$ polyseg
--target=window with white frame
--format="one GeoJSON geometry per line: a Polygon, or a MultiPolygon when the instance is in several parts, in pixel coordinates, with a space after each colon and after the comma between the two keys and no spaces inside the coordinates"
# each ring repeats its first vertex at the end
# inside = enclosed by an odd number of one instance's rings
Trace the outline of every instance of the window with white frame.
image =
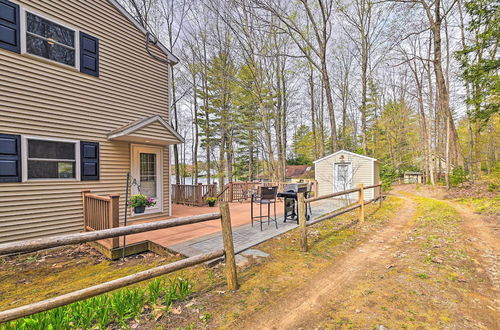
{"type": "Polygon", "coordinates": [[[25,146],[26,158],[24,171],[27,180],[46,179],[77,179],[78,174],[78,160],[79,141],[57,140],[46,140],[44,139],[25,137],[25,146]]]}
{"type": "Polygon", "coordinates": [[[76,31],[35,14],[26,10],[25,15],[24,46],[25,52],[34,55],[48,59],[68,66],[77,67],[77,35],[76,31]]]}

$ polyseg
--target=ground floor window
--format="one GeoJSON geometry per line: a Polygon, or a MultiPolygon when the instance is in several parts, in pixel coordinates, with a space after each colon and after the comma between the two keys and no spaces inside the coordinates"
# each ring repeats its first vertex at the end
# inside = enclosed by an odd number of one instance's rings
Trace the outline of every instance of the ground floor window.
{"type": "Polygon", "coordinates": [[[25,166],[26,180],[47,179],[78,179],[77,163],[79,147],[79,142],[66,140],[48,139],[25,137],[24,141],[26,156],[25,166]]]}

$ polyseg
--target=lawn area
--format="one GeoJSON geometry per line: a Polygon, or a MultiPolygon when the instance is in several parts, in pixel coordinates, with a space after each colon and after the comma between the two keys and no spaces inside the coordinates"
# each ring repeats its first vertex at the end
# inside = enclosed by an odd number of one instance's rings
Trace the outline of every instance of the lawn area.
{"type": "MultiPolygon", "coordinates": [[[[226,292],[223,265],[210,268],[203,266],[196,266],[160,278],[167,283],[179,278],[189,282],[192,293],[188,298],[188,303],[173,298],[171,305],[164,298],[168,290],[164,289],[159,300],[154,304],[148,302],[137,311],[137,305],[126,319],[114,310],[110,312],[117,314],[115,318],[111,318],[110,327],[121,327],[125,324],[146,327],[161,325],[167,327],[196,327],[208,324],[229,325],[236,321],[248,311],[256,311],[268,304],[278,301],[285,292],[296,289],[311,276],[320,272],[337,256],[343,253],[396,213],[398,208],[402,203],[400,199],[391,197],[386,200],[382,209],[378,209],[378,205],[370,205],[366,207],[367,214],[366,223],[362,227],[356,224],[356,211],[310,227],[309,234],[310,251],[304,254],[299,251],[298,234],[296,230],[280,236],[261,244],[255,248],[271,254],[269,258],[254,260],[239,270],[238,274],[241,287],[237,292],[226,292]]],[[[0,273],[0,308],[3,310],[41,300],[130,274],[179,259],[179,256],[158,256],[151,253],[140,256],[126,258],[126,262],[105,260],[85,246],[2,259],[2,269],[0,273]]],[[[130,295],[144,295],[147,302],[151,280],[131,287],[143,290],[132,292],[120,289],[130,295]]],[[[79,323],[79,328],[98,326],[96,322],[92,324],[79,323]]],[[[41,322],[39,317],[31,317],[29,322],[41,322]]],[[[73,314],[78,313],[85,317],[84,311],[78,312],[75,306],[73,314]]]]}

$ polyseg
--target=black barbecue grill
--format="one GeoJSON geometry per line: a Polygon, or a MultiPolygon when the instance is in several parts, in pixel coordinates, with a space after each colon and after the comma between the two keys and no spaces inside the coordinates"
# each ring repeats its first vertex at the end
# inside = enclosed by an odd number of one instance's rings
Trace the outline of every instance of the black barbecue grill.
{"type": "MultiPolygon", "coordinates": [[[[296,221],[298,224],[297,193],[304,193],[306,199],[309,197],[310,192],[307,191],[307,183],[292,183],[286,185],[283,191],[276,196],[284,199],[284,223],[288,220],[296,221]]],[[[306,220],[310,220],[311,208],[310,204],[306,204],[306,220]]]]}

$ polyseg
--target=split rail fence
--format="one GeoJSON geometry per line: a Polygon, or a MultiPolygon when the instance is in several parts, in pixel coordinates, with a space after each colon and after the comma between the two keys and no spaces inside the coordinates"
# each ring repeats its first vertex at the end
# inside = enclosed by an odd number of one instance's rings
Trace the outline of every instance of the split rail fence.
{"type": "MultiPolygon", "coordinates": [[[[0,256],[10,254],[31,252],[75,244],[86,243],[106,239],[118,240],[121,236],[221,219],[223,249],[213,251],[177,261],[110,281],[34,303],[0,312],[0,324],[34,314],[86,299],[140,282],[196,265],[225,256],[225,269],[228,289],[236,290],[238,286],[230,212],[228,202],[223,202],[220,206],[220,212],[160,221],[137,224],[124,227],[114,227],[117,220],[118,196],[103,197],[84,192],[83,197],[86,208],[85,215],[85,228],[86,232],[75,234],[0,244],[0,256]]],[[[361,185],[357,188],[322,196],[305,199],[303,192],[298,194],[298,210],[301,251],[308,251],[306,227],[357,209],[359,221],[364,222],[365,213],[364,206],[378,200],[381,206],[383,198],[381,182],[380,184],[365,187],[361,185]],[[358,192],[358,201],[347,207],[306,223],[306,204],[317,201],[358,192]],[[379,188],[379,196],[369,201],[364,201],[364,190],[379,188]]],[[[250,183],[245,183],[247,190],[250,183]]]]}
{"type": "Polygon", "coordinates": [[[136,283],[163,275],[225,256],[225,267],[228,289],[236,290],[238,286],[230,213],[228,203],[220,205],[220,212],[195,216],[139,224],[115,228],[92,231],[75,234],[0,244],[0,256],[9,254],[31,252],[74,244],[86,243],[104,239],[117,238],[121,236],[180,226],[214,220],[221,220],[223,243],[224,248],[177,261],[110,281],[34,303],[0,312],[0,324],[6,322],[62,306],[115,290],[136,283]]]}
{"type": "Polygon", "coordinates": [[[299,193],[297,197],[298,209],[299,228],[300,236],[299,240],[301,251],[305,252],[308,250],[307,237],[307,226],[308,226],[330,219],[348,212],[358,209],[358,220],[363,224],[365,216],[365,205],[369,204],[378,200],[382,207],[383,196],[382,191],[382,183],[380,182],[379,184],[368,186],[361,184],[356,188],[351,189],[330,194],[306,199],[303,193],[299,193]],[[341,196],[358,192],[358,201],[344,208],[308,222],[306,220],[306,204],[321,200],[322,200],[341,196]],[[368,201],[364,201],[364,191],[367,189],[378,189],[379,191],[378,197],[372,199],[368,201]]]}

